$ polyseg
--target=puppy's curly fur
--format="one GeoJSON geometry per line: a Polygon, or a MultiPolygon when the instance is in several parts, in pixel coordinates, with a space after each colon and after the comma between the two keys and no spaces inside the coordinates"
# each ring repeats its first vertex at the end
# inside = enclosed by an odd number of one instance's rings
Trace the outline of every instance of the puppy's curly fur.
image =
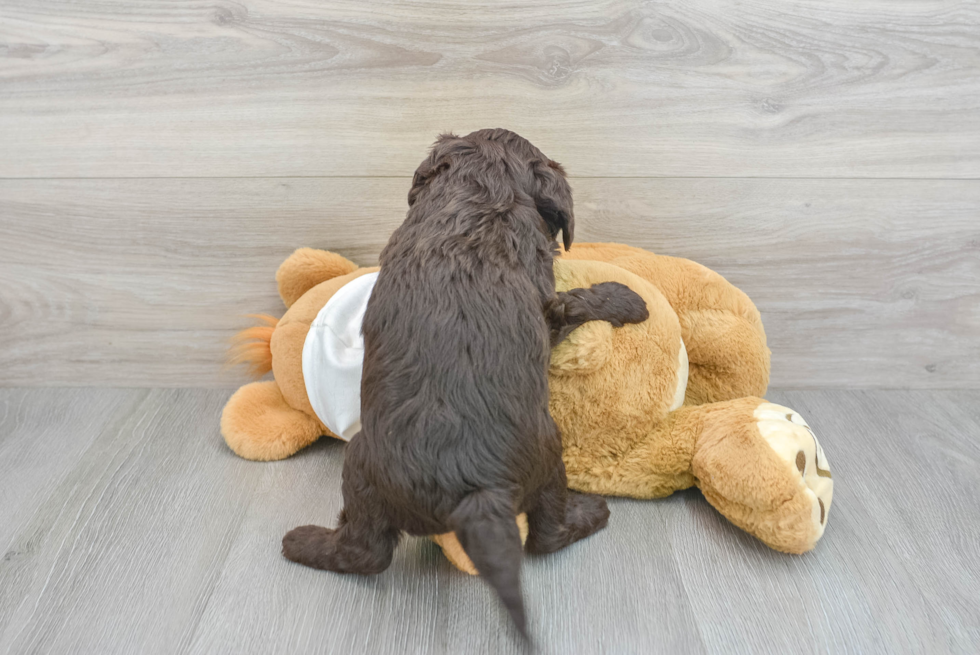
{"type": "Polygon", "coordinates": [[[609,513],[603,498],[568,492],[559,432],[548,411],[547,371],[551,346],[587,319],[638,322],[647,318],[645,302],[625,287],[613,283],[556,295],[552,267],[558,231],[569,249],[574,227],[572,196],[562,168],[521,137],[503,129],[477,131],[465,137],[442,135],[414,176],[407,217],[381,253],[381,270],[363,321],[365,352],[362,388],[362,429],[347,446],[343,477],[344,507],[336,531],[309,525],[291,531],[283,540],[284,554],[291,560],[332,571],[374,573],[387,569],[401,531],[426,536],[453,531],[483,577],[495,588],[524,636],[526,632],[519,577],[521,543],[514,515],[528,512],[528,551],[541,553],[555,551],[604,527],[609,513]]]}

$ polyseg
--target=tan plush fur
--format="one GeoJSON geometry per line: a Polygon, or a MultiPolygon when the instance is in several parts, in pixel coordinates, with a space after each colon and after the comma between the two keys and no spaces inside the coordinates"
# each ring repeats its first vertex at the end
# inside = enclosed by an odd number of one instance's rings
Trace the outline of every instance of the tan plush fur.
{"type": "MultiPolygon", "coordinates": [[[[651,316],[646,322],[614,329],[606,322],[590,322],[579,328],[553,351],[550,374],[551,412],[561,430],[570,488],[582,491],[638,498],[657,498],[696,485],[715,508],[735,524],[776,549],[796,553],[811,549],[822,534],[831,500],[829,492],[809,489],[794,458],[796,438],[812,461],[816,440],[800,417],[786,407],[784,420],[766,423],[769,437],[786,452],[779,455],[762,434],[761,419],[756,416],[768,383],[770,354],[759,313],[747,296],[711,270],[687,260],[661,256],[620,244],[578,244],[554,264],[559,291],[613,280],[627,285],[646,300],[651,316]],[[682,375],[689,359],[687,386],[682,375]]],[[[302,248],[283,263],[276,277],[287,310],[268,339],[275,381],[247,384],[230,399],[222,417],[222,432],[231,450],[248,459],[266,460],[286,458],[322,435],[333,436],[314,415],[306,394],[301,355],[309,326],[329,298],[345,283],[376,268],[360,269],[334,253],[302,248]]],[[[459,569],[474,571],[452,534],[435,538],[459,569]]],[[[260,339],[254,353],[264,353],[260,339]]]]}
{"type": "Polygon", "coordinates": [[[763,396],[769,383],[770,353],[759,313],[749,297],[715,272],[691,260],[653,254],[628,245],[604,243],[577,244],[562,257],[568,260],[590,260],[611,263],[653,283],[662,294],[678,317],[691,361],[691,368],[687,394],[687,404],[697,404],[751,395],[763,396]]]}
{"type": "Polygon", "coordinates": [[[810,520],[810,509],[804,489],[799,485],[797,476],[787,476],[785,464],[759,436],[751,414],[762,400],[752,397],[705,407],[715,415],[714,420],[703,421],[699,431],[692,469],[706,498],[734,524],[755,535],[775,549],[792,553],[802,553],[809,549],[817,538],[810,520]]]}
{"type": "Polygon", "coordinates": [[[309,290],[321,282],[354,272],[358,267],[352,262],[337,254],[310,248],[299,248],[279,268],[276,275],[279,294],[287,308],[291,306],[309,290]]]}
{"type": "Polygon", "coordinates": [[[248,384],[239,389],[229,400],[222,414],[221,430],[229,447],[243,458],[260,461],[269,461],[283,459],[315,441],[324,434],[325,428],[314,415],[294,408],[285,401],[279,387],[275,381],[263,381],[248,384]]]}
{"type": "Polygon", "coordinates": [[[270,344],[272,336],[278,323],[278,319],[268,315],[250,314],[246,317],[257,319],[262,324],[248,328],[234,335],[228,361],[229,365],[243,364],[247,366],[249,374],[257,378],[272,370],[272,354],[270,344]]]}

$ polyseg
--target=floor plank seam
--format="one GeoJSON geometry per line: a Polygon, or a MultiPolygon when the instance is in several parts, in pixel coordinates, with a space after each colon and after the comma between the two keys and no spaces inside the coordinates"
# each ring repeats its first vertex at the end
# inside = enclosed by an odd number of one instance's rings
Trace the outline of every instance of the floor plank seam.
{"type": "MultiPolygon", "coordinates": [[[[178,652],[187,653],[192,652],[193,647],[216,590],[222,579],[227,568],[231,553],[242,534],[249,511],[253,505],[257,493],[262,483],[254,486],[249,495],[249,499],[240,513],[235,531],[229,538],[219,566],[216,566],[212,582],[209,586],[206,597],[201,607],[192,629],[188,631],[186,641],[180,644],[178,652]]],[[[268,469],[263,475],[263,479],[269,475],[268,469]]]]}

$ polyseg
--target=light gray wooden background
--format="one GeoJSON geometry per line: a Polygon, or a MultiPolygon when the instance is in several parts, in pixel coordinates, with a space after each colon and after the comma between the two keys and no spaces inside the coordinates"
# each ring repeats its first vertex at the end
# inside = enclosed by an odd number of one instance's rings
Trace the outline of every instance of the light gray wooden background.
{"type": "Polygon", "coordinates": [[[522,650],[491,592],[479,581],[455,572],[428,541],[405,540],[389,572],[369,579],[323,574],[291,565],[277,553],[280,535],[297,524],[334,521],[344,449],[325,442],[284,463],[245,463],[226,450],[217,431],[220,409],[243,375],[221,369],[226,341],[250,312],[282,312],[272,275],[296,246],[321,246],[370,265],[403,214],[411,174],[437,133],[500,125],[517,130],[567,167],[575,190],[579,239],[626,242],[711,265],[750,294],[762,311],[773,353],[772,399],[800,410],[821,437],[835,474],[835,500],[825,538],[802,558],[777,554],[724,521],[695,490],[656,503],[614,499],[609,529],[552,557],[526,558],[523,570],[532,628],[545,653],[980,653],[980,449],[980,3],[918,0],[496,2],[324,0],[0,0],[0,387],[0,446],[0,653],[502,653],[522,650]]]}
{"type": "Polygon", "coordinates": [[[798,387],[976,387],[980,382],[980,13],[977,2],[844,1],[719,3],[710,0],[547,2],[390,2],[278,0],[231,2],[0,0],[0,365],[3,385],[227,386],[243,380],[215,365],[245,312],[282,312],[271,281],[278,263],[296,246],[328,247],[369,265],[404,214],[410,175],[439,131],[505,126],[524,134],[567,167],[574,179],[580,239],[623,241],[713,266],[752,295],[763,313],[774,351],[773,384],[798,387]]]}

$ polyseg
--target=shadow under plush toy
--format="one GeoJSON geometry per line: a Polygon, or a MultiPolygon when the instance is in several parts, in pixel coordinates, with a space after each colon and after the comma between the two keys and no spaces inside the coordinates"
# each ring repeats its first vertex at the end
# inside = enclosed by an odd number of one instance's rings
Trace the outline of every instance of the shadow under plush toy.
{"type": "MultiPolygon", "coordinates": [[[[661,256],[621,244],[578,244],[553,264],[558,291],[614,280],[628,286],[645,299],[651,317],[643,323],[616,328],[605,322],[586,322],[552,351],[550,374],[550,410],[561,431],[569,487],[578,491],[637,498],[658,498],[695,485],[723,516],[776,550],[799,554],[812,549],[825,530],[834,488],[827,460],[813,432],[797,411],[762,400],[769,377],[769,351],[759,313],[748,297],[718,274],[689,260],[661,256]]],[[[267,324],[240,332],[233,361],[249,363],[255,376],[272,370],[275,380],[247,383],[228,400],[221,419],[221,432],[232,451],[249,460],[283,460],[324,435],[348,440],[359,430],[360,372],[363,350],[360,323],[378,268],[361,268],[337,254],[303,247],[281,264],[276,276],[281,297],[289,310],[278,320],[263,316],[267,324]]],[[[476,573],[453,534],[433,537],[457,568],[476,573]]],[[[518,520],[526,536],[523,514],[518,520]]]]}

